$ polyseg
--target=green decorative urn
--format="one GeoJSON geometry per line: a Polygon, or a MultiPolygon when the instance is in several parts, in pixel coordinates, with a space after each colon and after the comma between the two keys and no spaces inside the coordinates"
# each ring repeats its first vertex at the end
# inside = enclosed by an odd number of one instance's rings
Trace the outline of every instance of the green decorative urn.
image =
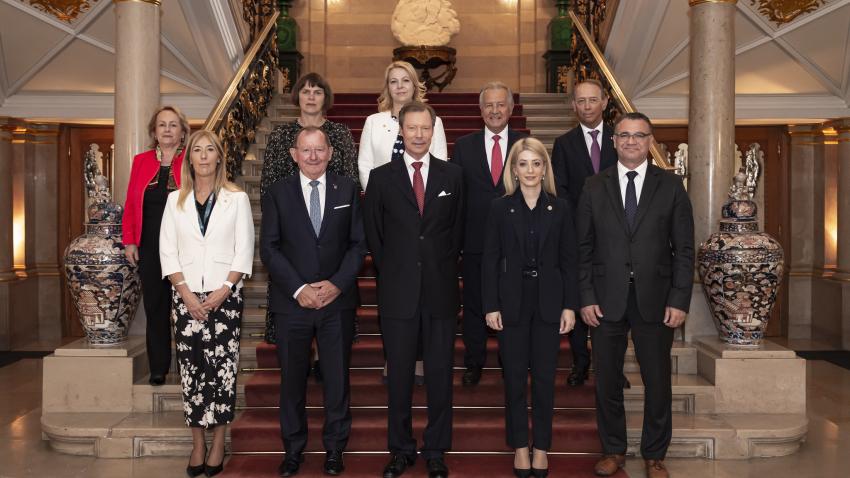
{"type": "Polygon", "coordinates": [[[571,20],[567,13],[570,5],[570,0],[556,0],[556,5],[558,12],[557,16],[552,19],[549,24],[548,31],[550,44],[549,51],[569,51],[571,48],[571,39],[573,27],[571,20]]]}
{"type": "Polygon", "coordinates": [[[289,10],[292,5],[292,0],[278,0],[280,14],[277,20],[277,34],[278,50],[281,52],[297,50],[296,40],[298,27],[296,22],[289,14],[289,10]]]}

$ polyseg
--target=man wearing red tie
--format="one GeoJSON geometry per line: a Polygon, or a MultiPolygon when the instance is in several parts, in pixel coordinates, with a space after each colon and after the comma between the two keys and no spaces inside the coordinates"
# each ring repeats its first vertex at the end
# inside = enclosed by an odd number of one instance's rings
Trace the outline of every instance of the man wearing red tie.
{"type": "Polygon", "coordinates": [[[428,415],[421,453],[426,462],[429,478],[446,478],[448,470],[443,460],[444,453],[451,448],[452,410],[452,377],[455,325],[459,309],[458,258],[462,243],[463,229],[464,194],[461,168],[430,155],[429,150],[436,114],[430,106],[415,101],[402,108],[398,118],[405,148],[403,159],[394,161],[372,170],[364,203],[366,235],[377,272],[378,306],[387,361],[388,417],[388,447],[392,457],[382,473],[385,478],[396,478],[415,462],[417,446],[412,429],[412,395],[418,342],[422,342],[428,415]]]}
{"type": "Polygon", "coordinates": [[[510,128],[508,124],[514,107],[513,94],[508,86],[500,82],[490,82],[481,89],[479,100],[481,115],[485,125],[484,129],[461,137],[455,143],[451,161],[463,169],[465,192],[466,213],[462,268],[464,285],[463,292],[463,339],[465,348],[463,386],[474,386],[479,382],[486,357],[487,328],[482,311],[481,260],[484,242],[485,222],[493,199],[504,196],[505,192],[502,176],[504,161],[514,143],[526,135],[510,128]]]}

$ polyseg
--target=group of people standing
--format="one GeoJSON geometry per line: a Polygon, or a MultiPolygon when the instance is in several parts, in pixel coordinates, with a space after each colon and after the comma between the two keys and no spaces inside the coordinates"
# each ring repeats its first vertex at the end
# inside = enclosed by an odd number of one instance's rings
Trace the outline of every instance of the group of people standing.
{"type": "MultiPolygon", "coordinates": [[[[270,275],[267,339],[276,342],[281,371],[280,418],[285,457],[278,469],[280,476],[298,475],[307,442],[306,383],[311,369],[321,375],[324,397],[324,473],[339,476],[351,427],[349,368],[352,341],[356,336],[357,276],[368,250],[377,273],[378,310],[386,363],[389,460],[382,474],[387,478],[402,476],[421,454],[430,478],[448,477],[445,453],[451,449],[454,339],[461,302],[458,274],[462,262],[463,296],[464,386],[477,386],[484,367],[488,334],[496,333],[505,388],[506,443],[515,450],[513,472],[517,477],[547,477],[560,337],[572,331],[573,366],[567,385],[578,386],[587,379],[590,360],[587,344],[588,328],[593,342],[598,426],[603,455],[593,469],[598,476],[611,476],[624,464],[626,448],[623,361],[631,331],[646,393],[641,451],[649,477],[668,476],[663,462],[672,432],[670,358],[674,329],[685,321],[692,285],[694,251],[692,208],[679,178],[648,163],[653,124],[642,113],[623,114],[612,127],[601,120],[608,99],[602,85],[590,79],[575,86],[572,102],[581,124],[558,139],[551,159],[543,143],[509,127],[515,96],[501,81],[485,84],[478,99],[485,128],[458,139],[449,159],[442,121],[425,101],[425,90],[409,63],[394,62],[387,67],[377,112],[366,119],[357,152],[349,128],[325,118],[334,98],[328,82],[311,72],[295,83],[291,98],[300,111],[297,121],[277,127],[268,140],[261,181],[262,209],[260,256],[270,275]],[[411,410],[414,383],[426,386],[428,421],[420,448],[413,435],[411,410]],[[528,426],[528,376],[531,380],[532,430],[528,426]]],[[[135,158],[125,213],[124,239],[128,257],[142,268],[152,385],[162,384],[168,368],[168,334],[168,309],[173,310],[187,424],[193,428],[194,446],[187,474],[218,473],[223,459],[224,427],[233,417],[242,302],[241,277],[251,273],[254,237],[248,196],[225,179],[222,150],[215,136],[202,131],[191,135],[179,110],[165,106],[150,123],[156,149],[135,158]],[[203,429],[214,428],[213,448],[207,454],[203,429]],[[190,158],[182,162],[184,144],[190,158]]]]}

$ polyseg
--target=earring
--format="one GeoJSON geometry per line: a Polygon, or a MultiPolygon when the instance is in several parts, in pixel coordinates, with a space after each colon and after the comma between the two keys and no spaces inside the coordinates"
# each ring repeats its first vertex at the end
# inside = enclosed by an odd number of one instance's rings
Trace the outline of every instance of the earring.
{"type": "Polygon", "coordinates": [[[519,182],[518,177],[519,176],[515,176],[515,182],[519,183],[517,182],[519,182]]]}

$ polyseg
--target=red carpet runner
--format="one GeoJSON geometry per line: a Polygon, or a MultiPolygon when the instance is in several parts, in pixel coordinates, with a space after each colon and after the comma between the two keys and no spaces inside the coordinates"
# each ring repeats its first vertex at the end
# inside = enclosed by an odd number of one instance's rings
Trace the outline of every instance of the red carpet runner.
{"type": "MultiPolygon", "coordinates": [[[[494,337],[488,343],[487,368],[478,387],[462,387],[463,343],[458,335],[455,356],[455,371],[453,449],[447,460],[451,477],[512,477],[512,454],[505,444],[503,387],[497,361],[497,345],[494,337]]],[[[358,311],[361,335],[352,352],[351,391],[353,426],[345,460],[346,470],[343,477],[379,477],[386,462],[387,419],[385,386],[381,384],[382,348],[378,329],[374,273],[368,256],[359,281],[362,306],[358,311]]],[[[275,347],[264,344],[257,347],[258,367],[246,384],[246,407],[231,426],[233,455],[227,463],[223,477],[277,477],[277,467],[283,457],[278,418],[279,375],[275,347]]],[[[550,477],[590,477],[600,449],[597,435],[592,381],[579,388],[566,388],[565,381],[571,361],[568,341],[563,338],[559,360],[553,433],[553,448],[549,457],[550,477]]],[[[450,152],[456,138],[482,127],[483,123],[479,116],[477,94],[429,94],[429,99],[444,122],[450,152]]],[[[322,388],[311,377],[308,392],[309,439],[306,460],[298,476],[311,477],[322,476],[323,451],[321,441],[322,411],[322,388]]],[[[329,118],[347,124],[358,139],[365,116],[375,111],[375,94],[337,94],[329,118]]],[[[414,433],[420,443],[425,420],[425,387],[415,387],[414,433]]],[[[510,126],[526,131],[521,105],[516,105],[510,126]]],[[[413,478],[427,476],[423,460],[418,460],[415,466],[404,475],[413,478]]],[[[622,470],[616,477],[626,477],[622,470]]]]}

